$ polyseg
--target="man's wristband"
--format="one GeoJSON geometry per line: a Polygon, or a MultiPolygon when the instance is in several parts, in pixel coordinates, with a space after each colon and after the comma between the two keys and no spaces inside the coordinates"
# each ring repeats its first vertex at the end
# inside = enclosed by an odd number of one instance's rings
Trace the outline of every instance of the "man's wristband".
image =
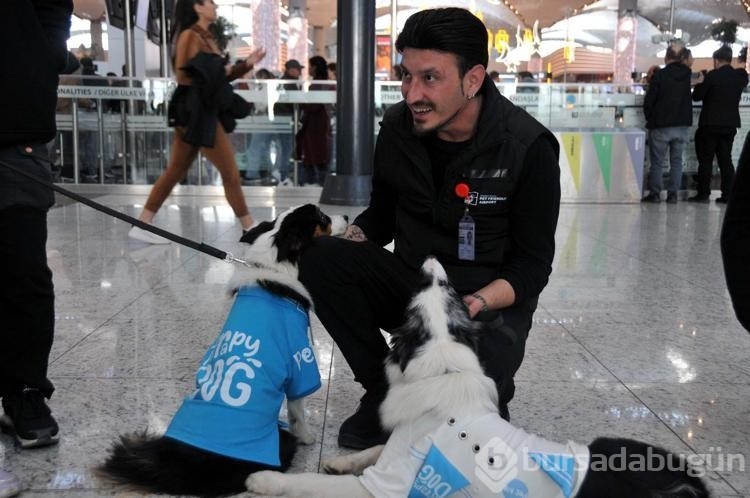
{"type": "Polygon", "coordinates": [[[480,311],[481,312],[485,312],[489,311],[488,303],[487,302],[484,297],[477,293],[473,293],[475,294],[472,294],[472,297],[482,302],[482,307],[480,311]]]}

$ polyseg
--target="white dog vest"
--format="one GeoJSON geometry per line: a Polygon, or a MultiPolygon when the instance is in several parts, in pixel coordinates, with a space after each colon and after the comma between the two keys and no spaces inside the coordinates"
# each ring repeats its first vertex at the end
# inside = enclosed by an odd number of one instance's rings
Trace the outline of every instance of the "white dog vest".
{"type": "Polygon", "coordinates": [[[548,441],[511,425],[494,412],[476,417],[451,418],[441,421],[427,415],[408,425],[399,425],[393,432],[376,464],[366,469],[360,479],[364,487],[377,498],[444,498],[448,497],[559,498],[575,497],[588,468],[590,457],[588,447],[570,441],[565,445],[548,441]]]}

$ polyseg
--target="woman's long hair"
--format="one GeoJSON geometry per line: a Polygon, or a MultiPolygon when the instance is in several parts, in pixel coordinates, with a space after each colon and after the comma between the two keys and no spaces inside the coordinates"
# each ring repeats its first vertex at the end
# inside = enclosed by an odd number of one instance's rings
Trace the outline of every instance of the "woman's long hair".
{"type": "Polygon", "coordinates": [[[170,41],[174,44],[181,31],[195,24],[198,20],[198,14],[194,11],[194,6],[196,3],[202,5],[204,0],[177,0],[175,5],[174,12],[170,35],[170,41]]]}
{"type": "Polygon", "coordinates": [[[328,79],[328,73],[327,62],[323,57],[319,56],[314,56],[308,60],[311,70],[312,68],[311,74],[314,79],[320,80],[324,80],[328,79]]]}

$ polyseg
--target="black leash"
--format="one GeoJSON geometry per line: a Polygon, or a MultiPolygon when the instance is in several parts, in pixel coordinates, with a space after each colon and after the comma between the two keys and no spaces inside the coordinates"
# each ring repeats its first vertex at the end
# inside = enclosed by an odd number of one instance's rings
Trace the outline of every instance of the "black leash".
{"type": "Polygon", "coordinates": [[[206,244],[196,242],[137,219],[96,202],[52,183],[39,178],[24,170],[18,167],[0,160],[1,165],[36,182],[41,184],[63,195],[104,213],[124,221],[128,223],[177,243],[225,261],[230,262],[236,262],[248,266],[255,267],[259,265],[236,258],[230,253],[206,244]]]}

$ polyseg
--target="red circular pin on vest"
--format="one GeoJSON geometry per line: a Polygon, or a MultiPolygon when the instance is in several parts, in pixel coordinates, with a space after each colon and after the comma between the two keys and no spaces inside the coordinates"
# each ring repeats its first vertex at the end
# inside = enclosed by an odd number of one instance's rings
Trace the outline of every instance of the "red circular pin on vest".
{"type": "Polygon", "coordinates": [[[460,183],[455,186],[454,191],[457,196],[463,199],[467,198],[469,195],[470,191],[469,186],[465,183],[460,183]]]}

